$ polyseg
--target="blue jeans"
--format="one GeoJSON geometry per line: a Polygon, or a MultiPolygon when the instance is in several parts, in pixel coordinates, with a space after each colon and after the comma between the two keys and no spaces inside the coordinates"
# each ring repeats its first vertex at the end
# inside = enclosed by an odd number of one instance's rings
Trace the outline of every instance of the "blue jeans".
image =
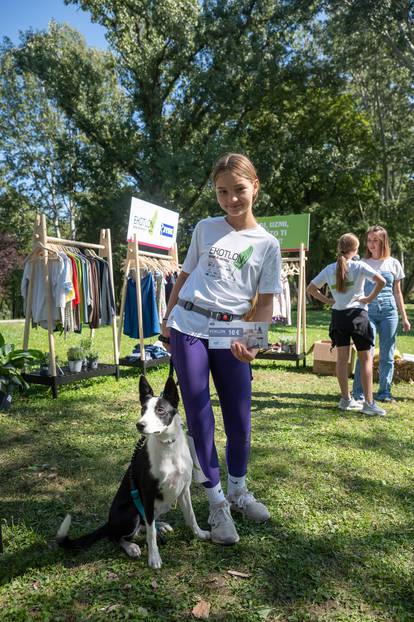
{"type": "MultiPolygon", "coordinates": [[[[394,355],[398,322],[398,314],[394,297],[380,301],[375,301],[369,305],[369,317],[374,333],[374,339],[377,332],[378,333],[380,354],[379,363],[379,389],[376,398],[382,400],[391,398],[391,387],[394,370],[394,355]]],[[[360,374],[360,365],[358,360],[356,366],[352,392],[354,399],[363,399],[363,391],[360,374]]]]}

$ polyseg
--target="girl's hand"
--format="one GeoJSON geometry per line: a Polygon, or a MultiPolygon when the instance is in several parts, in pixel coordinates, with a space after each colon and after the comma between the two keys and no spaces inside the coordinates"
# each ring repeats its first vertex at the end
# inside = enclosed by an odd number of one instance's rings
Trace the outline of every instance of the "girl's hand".
{"type": "Polygon", "coordinates": [[[403,331],[406,332],[410,331],[411,327],[411,325],[408,319],[403,319],[402,322],[403,331]]]}
{"type": "MultiPolygon", "coordinates": [[[[166,338],[170,339],[170,328],[167,327],[167,320],[163,320],[161,324],[161,335],[166,338]]],[[[168,343],[162,342],[163,346],[168,352],[172,351],[170,349],[170,344],[168,343]]]]}
{"type": "Polygon", "coordinates": [[[362,303],[363,304],[370,304],[372,302],[372,298],[368,297],[360,297],[362,298],[358,298],[358,302],[362,303]]]}
{"type": "Polygon", "coordinates": [[[242,343],[236,341],[232,343],[231,348],[232,353],[236,358],[242,362],[246,362],[249,363],[254,360],[256,356],[259,351],[259,348],[248,348],[242,343]]]}

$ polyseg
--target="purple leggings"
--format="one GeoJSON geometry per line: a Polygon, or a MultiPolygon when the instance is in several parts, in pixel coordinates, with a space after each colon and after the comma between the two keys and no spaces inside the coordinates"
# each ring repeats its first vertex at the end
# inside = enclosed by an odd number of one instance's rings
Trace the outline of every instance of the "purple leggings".
{"type": "Polygon", "coordinates": [[[215,421],[210,399],[209,382],[210,370],[217,391],[223,416],[224,427],[227,439],[226,456],[228,471],[234,478],[246,475],[250,449],[251,411],[251,372],[249,364],[240,361],[234,357],[230,350],[208,350],[208,340],[187,335],[171,328],[170,335],[171,351],[185,409],[189,433],[193,440],[200,465],[207,480],[204,485],[208,488],[215,486],[220,480],[218,458],[214,440],[215,421]]]}

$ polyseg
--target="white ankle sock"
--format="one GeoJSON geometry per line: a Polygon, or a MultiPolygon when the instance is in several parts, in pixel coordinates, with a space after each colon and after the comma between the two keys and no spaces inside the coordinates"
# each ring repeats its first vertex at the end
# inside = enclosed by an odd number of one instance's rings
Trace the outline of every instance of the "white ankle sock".
{"type": "Polygon", "coordinates": [[[223,491],[222,488],[221,483],[220,481],[217,485],[211,488],[204,488],[208,498],[210,507],[213,505],[223,502],[225,500],[225,496],[223,491]]]}
{"type": "Polygon", "coordinates": [[[227,494],[229,496],[236,495],[240,492],[239,491],[246,487],[246,476],[240,477],[234,477],[229,474],[228,473],[228,477],[227,494]]]}

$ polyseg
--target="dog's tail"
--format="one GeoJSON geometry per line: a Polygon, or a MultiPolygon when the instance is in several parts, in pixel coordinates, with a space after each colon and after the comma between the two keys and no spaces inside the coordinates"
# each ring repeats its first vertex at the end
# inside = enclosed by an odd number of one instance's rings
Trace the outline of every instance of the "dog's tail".
{"type": "Polygon", "coordinates": [[[107,523],[90,533],[75,539],[70,539],[67,535],[69,531],[71,523],[71,515],[68,514],[63,521],[58,530],[56,536],[56,540],[59,546],[65,549],[76,550],[82,550],[88,548],[99,540],[108,536],[108,525],[107,523]]]}

